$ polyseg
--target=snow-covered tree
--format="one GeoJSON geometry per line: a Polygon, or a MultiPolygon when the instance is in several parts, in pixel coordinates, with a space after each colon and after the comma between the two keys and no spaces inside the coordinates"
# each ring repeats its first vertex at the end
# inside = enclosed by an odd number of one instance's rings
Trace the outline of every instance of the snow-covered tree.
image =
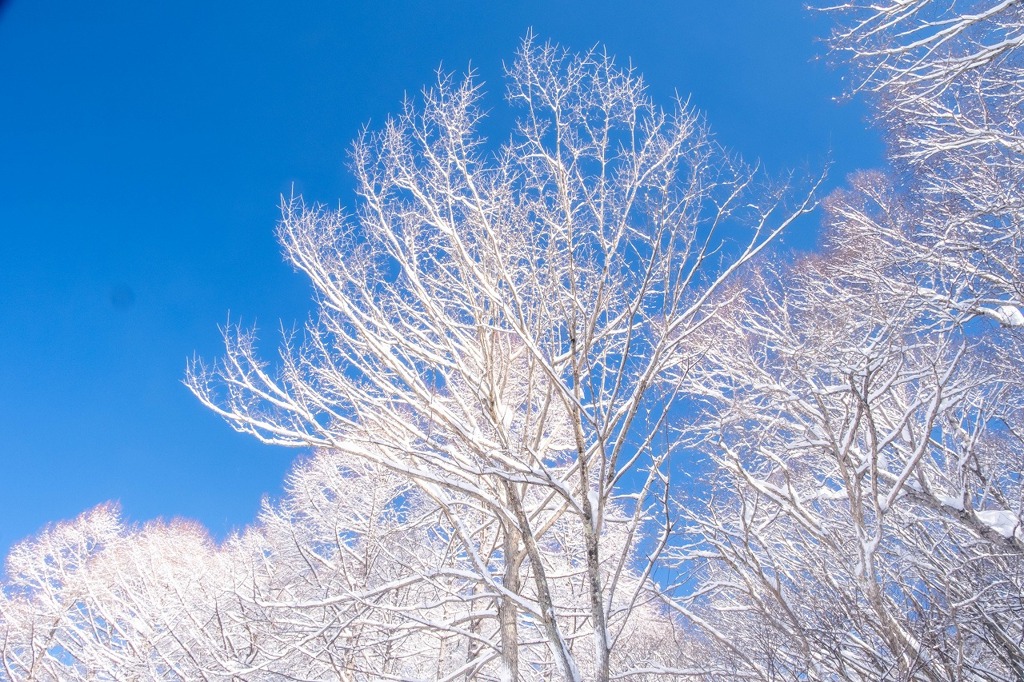
{"type": "Polygon", "coordinates": [[[706,506],[688,511],[699,540],[679,553],[680,560],[705,563],[689,614],[741,662],[736,672],[764,679],[1016,680],[1024,674],[1024,483],[1020,475],[1024,454],[1021,310],[1024,255],[1020,220],[1024,164],[1020,154],[1021,10],[1017,2],[947,2],[917,0],[833,7],[844,23],[833,36],[835,48],[852,52],[857,89],[869,91],[891,146],[891,173],[860,173],[826,201],[825,251],[751,280],[728,314],[708,328],[707,352],[689,375],[695,390],[706,392],[705,443],[715,465],[706,506]]]}
{"type": "MultiPolygon", "coordinates": [[[[257,523],[216,547],[195,525],[180,522],[127,526],[109,504],[57,525],[14,548],[8,562],[8,578],[0,597],[0,678],[14,680],[122,679],[373,680],[499,679],[503,675],[494,595],[480,589],[466,554],[460,551],[442,511],[400,477],[387,470],[325,450],[295,466],[281,502],[266,503],[257,523]]],[[[618,612],[630,612],[617,632],[621,644],[612,664],[636,671],[634,679],[645,679],[661,669],[694,658],[677,622],[657,603],[616,604],[618,612]]],[[[544,542],[543,557],[553,573],[551,589],[559,603],[586,603],[574,589],[579,541],[544,542]]],[[[530,665],[521,679],[551,679],[552,652],[541,637],[522,642],[519,660],[530,665]]],[[[566,529],[551,535],[566,541],[566,529]]]]}
{"type": "Polygon", "coordinates": [[[1012,680],[1021,675],[1024,578],[1024,485],[1018,473],[1024,452],[1019,436],[1022,374],[1008,361],[1022,349],[1011,330],[950,323],[947,310],[920,296],[887,267],[887,245],[840,222],[826,252],[776,274],[765,273],[719,324],[709,325],[708,351],[690,377],[714,404],[705,421],[706,442],[715,465],[707,504],[690,510],[691,525],[702,539],[681,553],[681,559],[707,562],[692,607],[714,633],[746,657],[746,667],[763,679],[971,679],[1012,680]]]}
{"type": "MultiPolygon", "coordinates": [[[[352,149],[359,201],[350,212],[306,206],[296,198],[286,200],[279,235],[289,260],[313,280],[319,309],[302,340],[287,338],[276,371],[258,357],[251,332],[228,330],[226,358],[212,366],[196,363],[187,382],[199,398],[235,426],[269,443],[318,448],[392,473],[441,515],[434,531],[453,567],[435,599],[473,609],[438,608],[429,615],[430,629],[461,638],[451,670],[472,671],[498,652],[504,678],[609,679],[612,674],[672,668],[671,656],[640,660],[625,645],[641,611],[662,596],[651,577],[673,535],[675,510],[669,502],[675,459],[680,456],[678,356],[717,311],[716,294],[790,222],[812,207],[808,198],[788,207],[780,193],[769,193],[757,173],[732,159],[710,137],[698,114],[680,102],[668,113],[652,104],[639,77],[598,50],[578,55],[527,40],[508,72],[508,100],[522,112],[510,140],[493,152],[479,135],[479,86],[471,75],[460,82],[447,76],[378,131],[365,134],[352,149]]],[[[424,622],[426,612],[394,610],[396,632],[424,622]]],[[[444,567],[427,563],[409,569],[426,584],[444,567]]]]}
{"type": "Polygon", "coordinates": [[[82,515],[77,520],[57,524],[14,548],[7,561],[7,581],[0,592],[0,668],[6,680],[137,679],[201,679],[197,671],[212,671],[223,652],[207,645],[229,635],[230,625],[241,631],[245,625],[220,621],[222,600],[230,599],[230,572],[205,534],[191,523],[153,524],[128,533],[113,506],[104,505],[82,515]]]}
{"type": "Polygon", "coordinates": [[[1021,255],[1024,251],[1024,63],[1024,10],[1018,2],[999,0],[888,0],[880,3],[849,2],[828,9],[840,20],[831,40],[834,48],[851,62],[856,89],[870,93],[880,125],[890,144],[895,179],[891,181],[910,203],[917,225],[908,235],[920,261],[926,261],[948,288],[930,292],[953,306],[983,314],[1006,326],[1024,326],[1024,266],[1021,255]]]}

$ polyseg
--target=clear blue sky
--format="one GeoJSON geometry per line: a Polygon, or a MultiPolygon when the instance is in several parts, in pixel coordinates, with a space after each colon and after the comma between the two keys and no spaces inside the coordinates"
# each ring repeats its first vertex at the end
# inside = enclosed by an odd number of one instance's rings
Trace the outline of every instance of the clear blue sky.
{"type": "MultiPolygon", "coordinates": [[[[704,110],[722,143],[777,170],[834,160],[832,186],[853,169],[880,165],[882,147],[859,104],[835,105],[841,74],[814,60],[827,23],[803,11],[801,0],[519,1],[515,2],[351,0],[279,2],[12,0],[0,8],[0,557],[18,539],[106,500],[118,500],[131,521],[180,516],[198,519],[218,537],[253,520],[263,494],[275,495],[296,452],[262,446],[209,414],[180,384],[187,357],[219,355],[218,325],[228,318],[259,322],[267,356],[275,351],[278,320],[302,323],[310,309],[308,285],[281,258],[273,236],[279,197],[293,186],[310,201],[349,202],[351,183],[344,166],[346,147],[366,121],[381,121],[403,97],[431,81],[438,64],[460,72],[471,62],[488,84],[491,109],[502,108],[501,68],[527,29],[578,50],[600,43],[645,74],[654,96],[664,103],[677,90],[704,110]]],[[[817,221],[807,221],[789,242],[811,244],[817,221]]]]}

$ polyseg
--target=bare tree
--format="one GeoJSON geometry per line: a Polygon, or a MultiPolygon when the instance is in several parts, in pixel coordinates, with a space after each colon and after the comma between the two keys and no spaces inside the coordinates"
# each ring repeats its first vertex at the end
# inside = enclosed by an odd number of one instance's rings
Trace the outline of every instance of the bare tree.
{"type": "Polygon", "coordinates": [[[763,273],[731,297],[734,308],[705,327],[707,352],[687,371],[692,391],[706,395],[705,446],[714,464],[706,505],[687,511],[698,541],[678,552],[680,564],[702,563],[696,591],[677,608],[719,642],[737,668],[726,676],[764,679],[1016,680],[1024,674],[1024,489],[1018,472],[1024,456],[1021,287],[1024,259],[1020,216],[1022,179],[1020,46],[1024,21],[1019,2],[898,1],[867,4],[850,2],[828,8],[844,22],[833,35],[833,47],[853,56],[856,91],[870,91],[879,122],[889,138],[893,173],[860,173],[825,202],[829,232],[824,253],[763,273]]]}
{"type": "Polygon", "coordinates": [[[947,157],[997,153],[1004,158],[1019,158],[1024,151],[1019,104],[1024,93],[1020,49],[1024,41],[1024,10],[1016,0],[888,0],[878,3],[844,2],[826,8],[841,20],[831,37],[832,46],[846,55],[854,65],[854,91],[875,92],[881,113],[890,124],[896,155],[924,166],[947,157]]]}
{"type": "MultiPolygon", "coordinates": [[[[508,100],[522,111],[516,131],[497,153],[490,153],[478,132],[480,87],[471,75],[461,82],[447,76],[378,132],[367,132],[354,146],[352,157],[359,200],[351,214],[286,200],[279,235],[289,260],[314,283],[319,310],[301,341],[287,336],[276,372],[258,357],[252,332],[228,329],[226,358],[211,366],[196,362],[187,383],[200,399],[239,429],[269,443],[318,448],[396,475],[438,511],[450,555],[458,557],[463,586],[447,594],[481,606],[469,622],[439,611],[430,626],[463,637],[464,671],[497,650],[505,679],[550,678],[606,680],[635,670],[673,672],[672,661],[639,660],[623,647],[644,604],[663,597],[651,577],[674,533],[670,485],[680,447],[678,358],[696,332],[716,314],[715,294],[789,223],[812,207],[810,198],[787,208],[780,194],[766,191],[757,173],[732,160],[710,137],[698,114],[680,102],[670,113],[653,106],[639,77],[597,50],[577,55],[527,39],[509,71],[508,100]]],[[[414,571],[426,584],[438,568],[423,564],[414,571]]],[[[395,629],[422,617],[409,611],[395,629]]]]}
{"type": "Polygon", "coordinates": [[[774,272],[767,267],[734,302],[734,309],[707,326],[707,351],[688,373],[694,391],[704,391],[709,403],[704,440],[715,466],[707,505],[690,511],[691,524],[702,540],[680,553],[681,561],[704,561],[704,572],[688,606],[691,618],[709,630],[759,679],[1014,680],[1024,672],[1022,596],[1024,592],[1024,487],[1018,474],[1024,451],[1020,421],[1024,381],[1019,360],[1024,347],[1017,327],[981,313],[977,296],[960,288],[971,277],[937,265],[918,236],[921,222],[942,219],[915,213],[913,201],[891,189],[886,177],[876,173],[852,177],[850,190],[833,194],[826,203],[830,227],[825,252],[774,272]],[[958,299],[936,294],[963,291],[958,299]]]}
{"type": "Polygon", "coordinates": [[[909,234],[918,259],[928,262],[937,279],[951,285],[944,289],[932,289],[931,294],[960,309],[986,315],[1003,325],[1024,325],[1024,262],[1024,232],[1020,218],[1024,213],[1024,108],[1024,8],[1016,1],[893,0],[880,3],[846,2],[827,8],[841,21],[832,36],[832,47],[852,61],[855,91],[870,91],[878,119],[889,140],[899,180],[895,182],[919,225],[909,234]]]}
{"type": "Polygon", "coordinates": [[[56,525],[14,548],[7,562],[7,578],[0,597],[0,678],[11,680],[126,679],[202,679],[221,669],[218,664],[225,658],[219,638],[230,635],[216,616],[231,590],[230,567],[202,531],[190,523],[153,524],[131,531],[122,524],[115,508],[106,504],[82,515],[78,519],[56,525]]]}

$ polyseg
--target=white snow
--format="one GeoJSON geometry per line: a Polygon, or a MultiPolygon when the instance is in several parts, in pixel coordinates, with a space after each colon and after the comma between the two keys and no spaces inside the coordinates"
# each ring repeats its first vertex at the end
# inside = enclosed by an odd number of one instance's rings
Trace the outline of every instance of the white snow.
{"type": "Polygon", "coordinates": [[[847,499],[848,495],[844,488],[834,489],[826,485],[822,485],[815,496],[818,500],[830,501],[847,499]]]}
{"type": "Polygon", "coordinates": [[[1007,304],[1001,306],[994,311],[988,310],[985,311],[998,321],[1001,325],[1011,327],[1024,327],[1024,315],[1017,306],[1007,304]]]}
{"type": "Polygon", "coordinates": [[[961,498],[956,498],[949,496],[940,494],[935,496],[941,505],[960,511],[964,511],[964,506],[961,498]]]}
{"type": "Polygon", "coordinates": [[[596,490],[591,489],[587,492],[592,514],[592,521],[595,531],[599,531],[599,497],[596,490]]]}
{"type": "Polygon", "coordinates": [[[983,523],[1004,537],[1009,538],[1016,536],[1020,537],[1022,536],[1020,520],[1016,514],[1010,511],[1004,510],[987,510],[976,512],[977,518],[983,523]]]}

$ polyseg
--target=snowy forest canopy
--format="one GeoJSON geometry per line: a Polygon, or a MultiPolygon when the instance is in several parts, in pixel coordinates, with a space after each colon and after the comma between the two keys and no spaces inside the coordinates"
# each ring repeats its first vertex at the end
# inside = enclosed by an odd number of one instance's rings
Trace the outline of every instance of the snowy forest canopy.
{"type": "Polygon", "coordinates": [[[488,680],[1018,680],[1024,677],[1024,267],[1023,7],[1006,1],[890,0],[832,6],[831,54],[851,68],[854,95],[867,97],[889,142],[890,168],[854,174],[842,190],[820,197],[818,177],[781,184],[726,152],[686,102],[663,109],[652,103],[639,76],[598,49],[578,55],[528,37],[508,69],[506,94],[519,122],[499,148],[480,138],[481,91],[473,77],[448,77],[352,147],[357,203],[343,212],[286,200],[277,234],[288,259],[313,282],[318,309],[304,333],[286,337],[276,362],[262,360],[251,329],[228,329],[223,359],[189,366],[187,381],[195,396],[235,427],[266,442],[313,449],[253,526],[217,545],[193,523],[125,525],[112,505],[53,526],[12,549],[0,593],[0,677],[5,679],[488,680]],[[763,257],[788,224],[818,210],[825,228],[822,250],[787,263],[763,257]]]}

